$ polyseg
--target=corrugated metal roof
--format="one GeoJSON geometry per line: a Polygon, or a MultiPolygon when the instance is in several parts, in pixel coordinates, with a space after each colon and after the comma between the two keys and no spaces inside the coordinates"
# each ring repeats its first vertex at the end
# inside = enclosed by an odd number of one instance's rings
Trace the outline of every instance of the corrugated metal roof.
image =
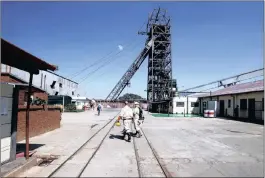
{"type": "Polygon", "coordinates": [[[50,64],[38,58],[9,42],[1,38],[1,52],[2,50],[1,57],[2,63],[31,73],[38,74],[40,69],[45,71],[49,70],[54,71],[57,69],[57,66],[50,64]]]}
{"type": "MultiPolygon", "coordinates": [[[[244,83],[240,84],[236,84],[236,85],[225,88],[212,92],[211,95],[212,96],[228,95],[231,94],[246,93],[251,92],[264,91],[264,84],[263,80],[259,80],[259,81],[244,83]]],[[[204,94],[200,95],[197,95],[197,97],[205,97],[210,96],[210,94],[204,94]]]]}

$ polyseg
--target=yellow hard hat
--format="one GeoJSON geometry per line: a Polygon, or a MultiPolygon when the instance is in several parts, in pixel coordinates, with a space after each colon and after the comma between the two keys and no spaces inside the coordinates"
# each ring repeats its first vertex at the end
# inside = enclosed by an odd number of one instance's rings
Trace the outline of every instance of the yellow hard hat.
{"type": "Polygon", "coordinates": [[[114,125],[119,126],[121,125],[120,122],[115,122],[117,123],[114,125]]]}

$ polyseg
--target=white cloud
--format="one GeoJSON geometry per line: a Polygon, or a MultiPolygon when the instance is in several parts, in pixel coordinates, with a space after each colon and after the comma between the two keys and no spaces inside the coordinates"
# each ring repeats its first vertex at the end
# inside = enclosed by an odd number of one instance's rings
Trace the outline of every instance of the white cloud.
{"type": "Polygon", "coordinates": [[[118,45],[119,50],[123,51],[121,50],[123,50],[123,46],[122,45],[118,45]]]}

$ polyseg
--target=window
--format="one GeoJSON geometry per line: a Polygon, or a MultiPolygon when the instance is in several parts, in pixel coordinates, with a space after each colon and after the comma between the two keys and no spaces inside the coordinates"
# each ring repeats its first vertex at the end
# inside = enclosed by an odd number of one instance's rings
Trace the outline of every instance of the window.
{"type": "Polygon", "coordinates": [[[197,102],[191,102],[191,107],[199,107],[199,103],[197,102]]]}
{"type": "Polygon", "coordinates": [[[203,102],[203,108],[207,109],[206,108],[206,102],[203,102]]]}
{"type": "Polygon", "coordinates": [[[171,107],[172,106],[172,102],[169,102],[169,106],[171,107]]]}
{"type": "Polygon", "coordinates": [[[49,86],[53,89],[55,88],[55,85],[56,81],[52,81],[54,82],[49,86]]]}
{"type": "Polygon", "coordinates": [[[43,74],[41,72],[41,83],[40,88],[42,88],[43,80],[43,74]]]}
{"type": "Polygon", "coordinates": [[[46,89],[46,74],[44,77],[44,86],[43,87],[45,91],[46,89]]]}
{"type": "Polygon", "coordinates": [[[59,87],[62,88],[62,83],[59,83],[59,87]]]}
{"type": "Polygon", "coordinates": [[[177,102],[176,105],[176,107],[184,107],[184,102],[177,102]]]}
{"type": "Polygon", "coordinates": [[[229,98],[228,103],[228,108],[231,108],[231,100],[229,98]]]}
{"type": "Polygon", "coordinates": [[[240,109],[243,110],[247,110],[247,99],[240,99],[240,109]]]}
{"type": "Polygon", "coordinates": [[[72,95],[74,95],[74,91],[72,91],[72,95]]]}

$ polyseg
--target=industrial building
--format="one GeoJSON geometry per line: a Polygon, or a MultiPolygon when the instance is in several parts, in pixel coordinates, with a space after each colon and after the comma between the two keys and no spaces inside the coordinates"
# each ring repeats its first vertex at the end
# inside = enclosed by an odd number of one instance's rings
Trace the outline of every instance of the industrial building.
{"type": "Polygon", "coordinates": [[[255,81],[233,85],[216,91],[202,94],[193,94],[185,96],[178,96],[174,97],[170,103],[169,112],[175,114],[195,114],[202,115],[204,114],[204,110],[208,110],[208,101],[217,101],[215,113],[216,117],[221,117],[236,118],[247,121],[253,121],[262,122],[264,119],[264,84],[263,80],[255,81]]]}
{"type": "MultiPolygon", "coordinates": [[[[73,96],[77,96],[78,83],[59,75],[53,72],[47,71],[43,71],[41,70],[38,75],[34,75],[32,83],[32,85],[45,91],[50,95],[64,95],[72,97],[73,96]]],[[[1,74],[7,76],[11,77],[15,77],[25,83],[29,83],[29,73],[25,71],[3,64],[1,64],[1,74]]]]}
{"type": "Polygon", "coordinates": [[[200,113],[203,113],[203,111],[207,106],[207,101],[214,100],[218,102],[217,112],[217,116],[222,117],[236,117],[244,119],[253,120],[264,120],[264,84],[263,80],[258,80],[260,81],[256,81],[234,85],[226,88],[221,89],[211,93],[198,96],[198,98],[200,105],[200,113]],[[238,116],[236,116],[235,110],[238,105],[238,116]]]}

